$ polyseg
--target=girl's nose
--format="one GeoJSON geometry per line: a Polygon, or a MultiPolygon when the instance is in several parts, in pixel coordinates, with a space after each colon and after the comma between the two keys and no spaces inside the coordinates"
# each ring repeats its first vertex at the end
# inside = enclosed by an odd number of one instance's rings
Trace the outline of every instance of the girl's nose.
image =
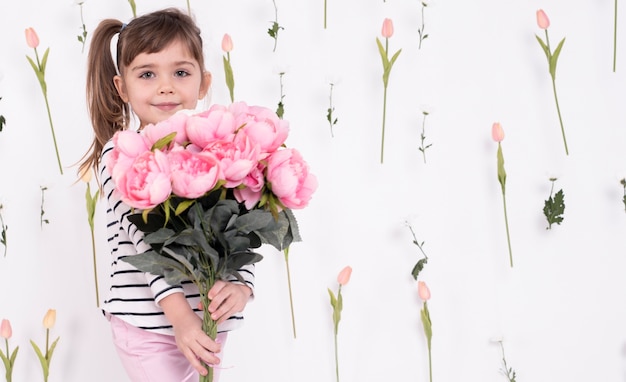
{"type": "Polygon", "coordinates": [[[174,88],[171,83],[169,79],[162,79],[159,84],[159,86],[158,90],[159,94],[167,94],[172,93],[174,92],[174,88]]]}

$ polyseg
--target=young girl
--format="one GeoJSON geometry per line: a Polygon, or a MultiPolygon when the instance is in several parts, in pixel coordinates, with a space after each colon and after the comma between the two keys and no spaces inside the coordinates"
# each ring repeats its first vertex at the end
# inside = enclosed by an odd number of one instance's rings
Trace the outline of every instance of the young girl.
{"type": "MultiPolygon", "coordinates": [[[[116,131],[129,128],[132,113],[138,120],[138,128],[161,121],[184,109],[194,109],[198,101],[204,98],[211,84],[211,74],[204,69],[203,48],[200,31],[190,17],[175,9],[165,9],[136,18],[127,24],[111,19],[103,20],[93,32],[88,60],[87,89],[88,108],[95,135],[94,140],[80,167],[80,174],[93,168],[98,175],[103,197],[107,200],[107,235],[112,257],[110,290],[103,306],[105,316],[110,320],[114,343],[128,375],[133,382],[164,382],[197,381],[200,373],[205,376],[208,371],[201,361],[209,365],[219,365],[219,354],[223,348],[227,332],[240,326],[243,321],[242,311],[253,294],[253,264],[239,270],[246,283],[241,283],[236,280],[217,281],[209,293],[211,317],[218,322],[218,335],[215,342],[203,332],[198,290],[192,282],[169,286],[162,277],[142,272],[120,259],[149,250],[149,245],[143,242],[143,233],[127,219],[132,209],[119,199],[113,191],[115,187],[105,164],[113,146],[111,140],[116,131]],[[110,47],[114,37],[117,37],[117,58],[113,58],[110,47]]],[[[215,366],[214,381],[219,381],[219,366],[215,366]]]]}

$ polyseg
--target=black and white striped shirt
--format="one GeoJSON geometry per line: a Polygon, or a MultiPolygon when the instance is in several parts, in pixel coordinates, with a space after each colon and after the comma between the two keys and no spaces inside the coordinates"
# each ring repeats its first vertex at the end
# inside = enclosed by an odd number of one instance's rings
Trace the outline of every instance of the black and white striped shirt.
{"type": "MultiPolygon", "coordinates": [[[[103,149],[101,160],[100,176],[103,195],[106,199],[106,205],[107,239],[111,254],[111,264],[110,287],[107,297],[104,302],[103,310],[109,314],[114,315],[132,325],[150,331],[164,334],[173,335],[172,325],[167,321],[163,311],[158,304],[161,299],[173,293],[183,293],[190,305],[201,318],[203,312],[197,309],[200,297],[197,287],[190,281],[173,286],[166,283],[163,277],[140,271],[127,262],[121,260],[126,256],[130,256],[150,250],[150,246],[143,241],[144,233],[126,218],[131,214],[131,207],[121,201],[118,195],[114,192],[115,186],[109,171],[106,166],[107,158],[114,146],[110,140],[103,149]]],[[[233,330],[243,324],[243,315],[237,313],[217,327],[220,332],[233,330]]],[[[245,281],[246,285],[253,289],[254,285],[254,264],[242,268],[239,273],[245,281]]],[[[228,281],[239,282],[234,278],[228,281]]]]}

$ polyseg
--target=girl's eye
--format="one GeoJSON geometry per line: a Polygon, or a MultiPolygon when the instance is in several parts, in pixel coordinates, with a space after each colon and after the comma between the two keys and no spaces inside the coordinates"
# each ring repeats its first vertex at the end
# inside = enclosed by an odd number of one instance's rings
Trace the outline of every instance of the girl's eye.
{"type": "Polygon", "coordinates": [[[178,77],[185,77],[189,75],[189,73],[187,71],[183,70],[179,70],[175,72],[175,76],[178,77]]]}
{"type": "Polygon", "coordinates": [[[154,78],[154,76],[155,76],[153,72],[145,72],[140,75],[140,78],[147,79],[154,78]]]}

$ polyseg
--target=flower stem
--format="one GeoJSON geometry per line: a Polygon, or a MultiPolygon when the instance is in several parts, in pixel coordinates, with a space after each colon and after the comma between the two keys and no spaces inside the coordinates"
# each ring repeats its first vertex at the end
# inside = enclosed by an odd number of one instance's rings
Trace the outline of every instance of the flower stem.
{"type": "Polygon", "coordinates": [[[189,16],[191,16],[191,12],[190,1],[188,0],[186,1],[187,3],[188,12],[189,16]]]}
{"type": "Polygon", "coordinates": [[[510,261],[510,265],[512,269],[513,266],[513,261],[511,245],[509,230],[509,225],[508,221],[507,208],[505,193],[504,188],[502,190],[503,201],[504,213],[506,230],[508,246],[510,261]]]}
{"type": "Polygon", "coordinates": [[[554,78],[552,78],[553,91],[558,115],[564,144],[566,153],[566,155],[570,155],[569,154],[566,138],[563,124],[562,119],[560,108],[558,100],[556,87],[554,78]]]}
{"type": "Polygon", "coordinates": [[[338,352],[338,345],[337,332],[335,329],[334,344],[335,350],[335,354],[336,374],[336,382],[339,382],[339,371],[338,352]]]}
{"type": "MultiPolygon", "coordinates": [[[[214,340],[217,336],[217,325],[216,321],[212,319],[208,308],[211,301],[208,297],[208,293],[214,283],[214,280],[206,280],[204,285],[200,285],[200,292],[202,304],[203,312],[203,318],[202,329],[208,336],[214,340]]],[[[200,375],[199,382],[213,382],[214,371],[213,367],[206,365],[208,372],[206,376],[200,375]]]]}
{"type": "Polygon", "coordinates": [[[380,162],[383,163],[384,153],[385,132],[386,113],[387,93],[387,86],[384,86],[384,90],[383,109],[382,130],[381,151],[380,162]]]}
{"type": "Polygon", "coordinates": [[[95,283],[96,301],[96,306],[99,307],[99,298],[98,277],[97,270],[96,257],[96,253],[95,238],[94,231],[92,228],[91,233],[92,249],[93,265],[94,279],[95,283]]]}
{"type": "Polygon", "coordinates": [[[613,72],[616,72],[616,60],[617,40],[617,16],[618,0],[614,0],[614,28],[613,55],[613,72]]]}
{"type": "Polygon", "coordinates": [[[430,379],[430,382],[433,382],[433,362],[431,348],[430,344],[430,340],[428,340],[428,375],[430,379]]]}
{"type": "Polygon", "coordinates": [[[324,0],[324,29],[328,28],[327,27],[327,0],[324,0]]]}
{"type": "Polygon", "coordinates": [[[284,254],[286,267],[288,286],[291,313],[292,323],[292,327],[294,339],[296,338],[296,331],[295,316],[293,302],[290,271],[289,262],[288,256],[289,248],[284,249],[284,254]]]}
{"type": "Polygon", "coordinates": [[[47,92],[44,92],[44,97],[47,110],[48,117],[51,129],[52,136],[54,144],[57,161],[59,168],[61,174],[63,174],[63,171],[60,158],[57,144],[56,137],[53,125],[50,108],[47,95],[47,92]]]}

